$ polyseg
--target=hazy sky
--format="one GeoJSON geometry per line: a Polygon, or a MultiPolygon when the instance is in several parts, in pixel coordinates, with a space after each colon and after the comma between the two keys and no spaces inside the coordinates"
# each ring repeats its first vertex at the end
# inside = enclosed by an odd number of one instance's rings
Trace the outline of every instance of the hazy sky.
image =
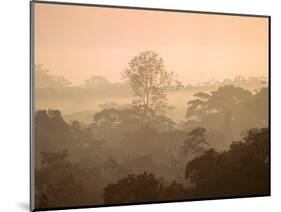
{"type": "Polygon", "coordinates": [[[74,84],[79,84],[89,77],[97,75],[105,76],[109,81],[121,81],[121,73],[126,67],[131,58],[142,51],[149,50],[157,51],[163,58],[167,69],[176,73],[180,81],[184,83],[196,83],[214,79],[220,80],[241,75],[245,77],[254,76],[268,76],[268,20],[263,18],[199,14],[162,12],[104,8],[45,4],[35,3],[35,63],[44,65],[53,74],[63,76],[74,84]]]}

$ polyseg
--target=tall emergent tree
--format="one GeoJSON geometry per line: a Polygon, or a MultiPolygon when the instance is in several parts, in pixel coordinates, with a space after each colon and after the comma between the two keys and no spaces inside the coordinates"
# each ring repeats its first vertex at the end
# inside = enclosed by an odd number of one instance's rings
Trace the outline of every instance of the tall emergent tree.
{"type": "Polygon", "coordinates": [[[167,91],[174,89],[180,86],[179,82],[175,80],[175,76],[173,72],[169,72],[165,69],[163,60],[156,52],[152,51],[144,51],[139,54],[132,59],[129,63],[129,67],[123,72],[123,78],[129,79],[131,88],[133,89],[135,97],[133,103],[137,105],[142,106],[147,109],[154,109],[159,110],[167,107],[167,91]]]}

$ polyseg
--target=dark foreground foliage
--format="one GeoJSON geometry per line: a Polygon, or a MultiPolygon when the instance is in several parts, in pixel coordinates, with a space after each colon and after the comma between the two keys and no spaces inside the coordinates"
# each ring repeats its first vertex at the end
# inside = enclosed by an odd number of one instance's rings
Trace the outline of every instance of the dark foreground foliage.
{"type": "Polygon", "coordinates": [[[249,130],[243,141],[236,141],[231,144],[229,150],[221,153],[216,152],[212,149],[188,163],[186,167],[185,174],[186,178],[190,180],[193,186],[191,193],[194,198],[226,197],[237,196],[268,195],[269,193],[269,133],[267,128],[262,129],[255,129],[249,130]]]}
{"type": "Polygon", "coordinates": [[[125,203],[130,203],[151,202],[169,200],[175,200],[182,199],[186,196],[186,192],[183,186],[175,181],[166,185],[164,185],[163,179],[157,179],[153,174],[144,172],[143,174],[135,175],[130,175],[120,180],[115,184],[109,184],[104,190],[104,204],[125,203]]]}
{"type": "Polygon", "coordinates": [[[185,174],[186,179],[192,184],[186,187],[174,181],[170,184],[164,185],[161,179],[156,179],[154,175],[146,173],[138,175],[129,175],[114,184],[109,184],[104,190],[104,199],[105,203],[126,203],[149,202],[190,199],[225,197],[233,197],[257,195],[269,195],[269,157],[268,128],[256,129],[249,130],[247,136],[241,141],[236,141],[232,143],[229,150],[221,153],[219,153],[212,149],[209,150],[200,156],[187,163],[185,174]]]}

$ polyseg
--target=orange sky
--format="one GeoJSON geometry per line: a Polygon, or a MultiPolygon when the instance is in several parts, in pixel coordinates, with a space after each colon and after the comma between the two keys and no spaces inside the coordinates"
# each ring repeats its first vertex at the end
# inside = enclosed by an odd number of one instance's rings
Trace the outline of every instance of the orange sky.
{"type": "Polygon", "coordinates": [[[97,75],[105,76],[109,81],[121,81],[121,73],[126,67],[131,58],[141,51],[150,50],[157,51],[163,58],[167,69],[176,73],[179,80],[185,84],[202,82],[212,79],[222,80],[226,78],[232,78],[239,74],[245,77],[254,76],[268,76],[268,19],[251,17],[182,13],[119,9],[60,5],[35,3],[35,63],[44,65],[53,74],[64,76],[74,84],[79,84],[89,77],[97,75]]]}

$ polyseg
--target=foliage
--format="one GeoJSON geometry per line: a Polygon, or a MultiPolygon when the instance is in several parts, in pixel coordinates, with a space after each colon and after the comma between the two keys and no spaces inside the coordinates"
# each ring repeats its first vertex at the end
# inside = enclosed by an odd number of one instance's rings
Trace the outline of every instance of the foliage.
{"type": "Polygon", "coordinates": [[[129,67],[123,73],[123,77],[129,79],[131,88],[134,92],[136,98],[134,101],[135,104],[144,106],[146,108],[151,108],[156,110],[159,112],[167,107],[166,103],[167,99],[166,92],[170,90],[179,86],[179,82],[174,80],[175,77],[173,72],[169,72],[165,69],[163,60],[156,52],[150,51],[144,51],[139,54],[132,59],[129,63],[129,67]]]}
{"type": "Polygon", "coordinates": [[[207,151],[202,155],[194,159],[187,164],[185,172],[186,178],[190,180],[194,187],[192,191],[192,196],[195,198],[222,197],[257,195],[264,195],[269,194],[269,165],[268,161],[269,157],[269,133],[267,128],[261,129],[250,129],[242,141],[236,141],[232,143],[229,150],[221,153],[219,153],[212,149],[207,151]]]}
{"type": "Polygon", "coordinates": [[[174,181],[170,184],[165,186],[162,180],[155,178],[154,174],[144,172],[143,174],[135,175],[131,174],[126,177],[121,179],[116,183],[107,185],[104,191],[104,201],[106,204],[123,203],[151,202],[167,200],[174,200],[183,198],[185,194],[185,190],[183,186],[174,181]]]}
{"type": "Polygon", "coordinates": [[[61,151],[67,149],[70,154],[71,152],[72,159],[75,159],[77,161],[83,158],[87,154],[98,155],[92,153],[101,153],[102,148],[104,147],[105,141],[100,139],[96,139],[88,128],[82,128],[78,122],[74,121],[70,124],[64,121],[59,110],[39,110],[35,112],[35,129],[36,151],[36,167],[40,166],[42,161],[41,156],[41,152],[57,151],[61,151]]]}
{"type": "MultiPolygon", "coordinates": [[[[242,140],[233,142],[229,147],[228,139],[234,134],[253,127],[268,126],[268,88],[262,88],[254,93],[244,89],[230,85],[226,85],[210,93],[200,92],[195,94],[195,99],[189,102],[187,117],[189,126],[188,131],[180,129],[172,119],[160,112],[158,106],[165,102],[167,92],[170,88],[169,79],[164,83],[160,80],[161,73],[165,75],[165,69],[161,70],[161,61],[158,55],[151,52],[142,55],[142,59],[136,57],[132,65],[135,71],[131,73],[136,87],[145,78],[133,78],[151,76],[153,84],[152,88],[138,93],[137,100],[143,99],[141,103],[122,106],[112,102],[100,105],[100,111],[93,114],[93,120],[91,124],[82,124],[77,121],[67,122],[63,119],[61,112],[57,110],[36,110],[35,116],[36,168],[36,204],[40,207],[51,207],[117,203],[128,203],[175,200],[198,198],[209,198],[230,196],[263,195],[269,193],[269,153],[268,147],[269,133],[267,128],[249,130],[242,140]],[[188,157],[181,157],[183,151],[188,157]]],[[[88,83],[87,89],[91,89],[100,83],[105,85],[103,78],[92,78],[88,83]]]]}
{"type": "MultiPolygon", "coordinates": [[[[108,148],[108,142],[97,138],[91,127],[81,125],[76,120],[69,124],[63,120],[59,111],[53,110],[38,110],[35,114],[36,153],[40,155],[40,165],[36,167],[35,179],[36,187],[36,203],[39,208],[50,207],[89,205],[93,204],[128,203],[190,199],[195,198],[209,198],[230,196],[263,195],[269,193],[269,153],[268,147],[269,133],[267,128],[249,130],[242,140],[233,142],[227,151],[221,152],[210,148],[209,141],[210,130],[200,127],[194,129],[187,133],[172,127],[161,131],[163,123],[162,119],[157,114],[146,117],[142,110],[136,108],[118,109],[106,109],[95,115],[94,126],[97,131],[108,128],[108,133],[117,132],[112,142],[117,142],[117,136],[126,131],[117,148],[113,150],[113,145],[108,148]],[[183,148],[190,157],[186,166],[186,159],[180,157],[180,145],[184,142],[183,148]],[[186,183],[182,178],[185,173],[186,183]],[[155,176],[164,176],[160,178],[155,176]]],[[[219,138],[217,131],[212,131],[214,139],[219,138]]]]}
{"type": "Polygon", "coordinates": [[[125,131],[134,131],[140,127],[145,125],[146,126],[150,126],[161,131],[172,129],[176,124],[166,116],[158,115],[154,110],[150,109],[145,110],[142,106],[135,106],[130,108],[120,109],[110,108],[102,110],[94,115],[94,119],[91,127],[97,128],[101,131],[108,133],[113,130],[121,134],[125,131]]]}
{"type": "Polygon", "coordinates": [[[218,88],[218,90],[211,92],[211,95],[202,92],[196,93],[194,96],[198,98],[196,99],[188,102],[189,106],[186,116],[188,118],[194,116],[195,116],[200,119],[201,117],[210,113],[224,113],[235,108],[238,104],[245,101],[251,97],[252,96],[251,92],[239,87],[236,87],[232,85],[226,85],[226,86],[218,88]]]}
{"type": "Polygon", "coordinates": [[[191,125],[192,121],[194,126],[203,126],[207,128],[215,128],[221,131],[231,139],[238,136],[243,130],[255,127],[268,127],[268,88],[262,88],[255,93],[254,94],[245,89],[231,85],[225,85],[212,92],[209,94],[201,92],[194,94],[195,99],[189,101],[186,117],[191,125]]]}
{"type": "Polygon", "coordinates": [[[82,186],[80,172],[78,167],[66,160],[67,155],[68,157],[68,153],[65,149],[65,151],[55,153],[47,152],[42,152],[42,160],[43,166],[39,169],[36,170],[35,179],[36,197],[38,198],[36,202],[38,208],[58,207],[73,206],[78,206],[81,202],[81,193],[83,193],[83,188],[82,186]]]}
{"type": "Polygon", "coordinates": [[[184,146],[182,146],[182,148],[185,154],[192,157],[196,157],[200,155],[206,151],[209,147],[209,143],[207,141],[205,137],[206,129],[204,128],[199,127],[192,130],[188,133],[187,134],[188,137],[184,140],[184,146]]]}

